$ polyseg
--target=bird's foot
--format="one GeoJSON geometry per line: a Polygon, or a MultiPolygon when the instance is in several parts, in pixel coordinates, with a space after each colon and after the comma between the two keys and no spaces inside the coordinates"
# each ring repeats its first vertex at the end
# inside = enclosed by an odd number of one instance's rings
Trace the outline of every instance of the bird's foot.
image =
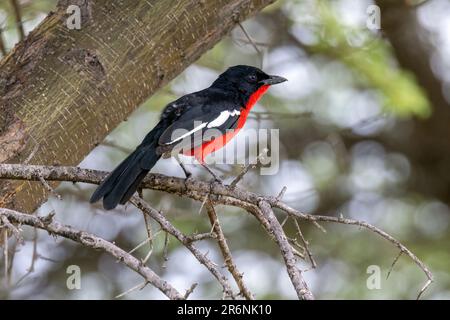
{"type": "Polygon", "coordinates": [[[176,158],[176,159],[178,163],[183,171],[185,176],[185,180],[186,182],[192,178],[192,174],[186,167],[181,160],[177,157],[176,158]]]}
{"type": "Polygon", "coordinates": [[[187,185],[191,183],[194,179],[194,178],[191,172],[187,172],[186,174],[185,172],[185,180],[184,178],[185,185],[187,185]]]}

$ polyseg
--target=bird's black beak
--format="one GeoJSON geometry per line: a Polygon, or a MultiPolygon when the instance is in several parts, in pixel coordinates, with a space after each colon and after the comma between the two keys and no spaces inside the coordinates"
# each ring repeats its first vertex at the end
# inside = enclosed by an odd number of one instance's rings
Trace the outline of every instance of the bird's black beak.
{"type": "Polygon", "coordinates": [[[264,85],[272,85],[281,83],[287,81],[287,79],[279,76],[271,75],[269,78],[262,80],[258,83],[260,83],[264,85]]]}

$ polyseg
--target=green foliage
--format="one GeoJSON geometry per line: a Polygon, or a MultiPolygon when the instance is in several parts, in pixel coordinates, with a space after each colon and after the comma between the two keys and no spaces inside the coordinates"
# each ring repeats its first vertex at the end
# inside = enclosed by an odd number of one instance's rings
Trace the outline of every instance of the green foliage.
{"type": "Polygon", "coordinates": [[[431,111],[431,106],[423,90],[418,84],[413,75],[397,66],[393,60],[393,53],[387,42],[369,31],[344,25],[332,8],[329,2],[319,0],[316,5],[316,23],[315,28],[319,41],[311,47],[313,52],[325,54],[339,60],[354,72],[356,78],[366,87],[378,90],[381,96],[382,104],[385,110],[399,116],[405,116],[416,115],[422,117],[428,117],[431,111]]]}

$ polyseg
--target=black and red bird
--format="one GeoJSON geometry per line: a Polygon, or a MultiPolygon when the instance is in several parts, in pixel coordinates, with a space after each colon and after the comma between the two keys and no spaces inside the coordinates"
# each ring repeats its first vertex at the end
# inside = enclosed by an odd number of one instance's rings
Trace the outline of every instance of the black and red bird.
{"type": "Polygon", "coordinates": [[[107,210],[113,209],[119,204],[125,204],[136,191],[140,183],[160,158],[162,156],[175,150],[188,141],[189,148],[184,148],[183,154],[195,157],[200,163],[204,163],[204,158],[210,153],[223,147],[244,125],[251,109],[257,101],[267,90],[271,85],[285,82],[285,78],[266,74],[258,68],[242,65],[237,65],[229,68],[214,81],[210,87],[200,91],[185,95],[167,105],[161,115],[159,123],[149,132],[138,147],[109,174],[92,195],[90,202],[93,203],[103,198],[103,207],[107,210]],[[221,136],[208,138],[203,135],[207,130],[213,128],[220,131],[221,136]],[[200,139],[192,139],[193,135],[197,135],[201,132],[200,139]]]}

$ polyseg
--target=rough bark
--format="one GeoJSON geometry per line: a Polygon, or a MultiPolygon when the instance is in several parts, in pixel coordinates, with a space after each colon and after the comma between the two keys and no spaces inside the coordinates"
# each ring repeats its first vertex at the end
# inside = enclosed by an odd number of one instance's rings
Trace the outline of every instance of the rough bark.
{"type": "MultiPolygon", "coordinates": [[[[21,42],[0,63],[0,163],[26,163],[76,165],[114,128],[154,92],[183,70],[221,39],[238,22],[261,9],[274,0],[182,0],[178,1],[160,0],[148,1],[60,0],[55,12],[49,14],[43,22],[21,42]],[[81,8],[81,30],[70,30],[67,26],[67,7],[74,4],[81,8]]],[[[0,181],[0,206],[26,212],[33,211],[47,196],[47,192],[39,183],[0,181]]]]}
{"type": "Polygon", "coordinates": [[[381,7],[381,25],[383,33],[389,40],[392,46],[398,62],[404,68],[411,71],[425,91],[433,107],[431,116],[427,119],[414,119],[407,136],[393,136],[390,141],[386,141],[387,145],[406,154],[415,167],[411,181],[413,189],[423,194],[439,198],[447,202],[450,198],[450,172],[449,168],[450,158],[449,138],[450,134],[450,104],[445,97],[442,80],[434,73],[431,67],[431,59],[436,49],[431,42],[430,37],[420,24],[416,12],[417,8],[408,4],[407,2],[387,0],[379,0],[375,2],[381,7]]]}

